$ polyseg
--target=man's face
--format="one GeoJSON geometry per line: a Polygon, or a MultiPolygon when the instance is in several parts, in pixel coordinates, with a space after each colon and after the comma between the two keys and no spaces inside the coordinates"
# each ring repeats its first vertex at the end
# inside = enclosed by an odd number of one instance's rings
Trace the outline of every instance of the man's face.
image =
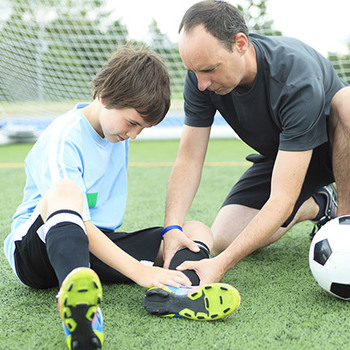
{"type": "Polygon", "coordinates": [[[216,38],[207,31],[203,25],[199,25],[187,32],[181,31],[179,39],[179,51],[183,62],[187,70],[195,72],[198,82],[198,89],[202,91],[209,90],[214,92],[219,95],[224,95],[230,92],[239,85],[245,82],[245,61],[243,57],[245,51],[239,50],[237,42],[233,44],[233,49],[230,51],[216,38]]]}

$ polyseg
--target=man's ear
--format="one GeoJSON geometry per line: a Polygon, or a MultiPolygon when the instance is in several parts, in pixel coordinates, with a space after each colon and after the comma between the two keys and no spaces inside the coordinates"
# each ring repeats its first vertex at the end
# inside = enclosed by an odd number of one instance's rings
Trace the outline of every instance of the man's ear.
{"type": "Polygon", "coordinates": [[[246,35],[245,34],[240,32],[241,33],[237,33],[235,37],[234,48],[235,48],[239,51],[238,52],[243,54],[244,53],[247,51],[249,45],[249,41],[246,35]]]}

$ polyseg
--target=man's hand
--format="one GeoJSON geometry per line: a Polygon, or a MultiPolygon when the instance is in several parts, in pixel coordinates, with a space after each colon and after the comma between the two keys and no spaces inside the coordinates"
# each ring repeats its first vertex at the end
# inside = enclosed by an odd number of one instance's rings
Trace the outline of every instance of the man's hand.
{"type": "Polygon", "coordinates": [[[215,257],[211,259],[205,259],[198,261],[186,261],[179,265],[176,269],[179,271],[190,270],[194,270],[197,275],[199,276],[200,280],[200,285],[204,285],[209,283],[220,282],[224,276],[226,271],[223,269],[216,259],[215,257]]]}
{"type": "Polygon", "coordinates": [[[170,262],[174,255],[180,248],[185,247],[189,249],[194,252],[199,252],[199,248],[195,242],[190,239],[180,230],[176,229],[172,229],[167,232],[163,237],[164,241],[164,245],[163,252],[164,263],[163,267],[168,269],[170,262]]]}
{"type": "Polygon", "coordinates": [[[179,271],[165,269],[163,268],[143,265],[135,276],[134,281],[141,286],[148,288],[155,287],[161,288],[168,285],[179,288],[182,285],[189,286],[192,284],[185,274],[179,271]]]}

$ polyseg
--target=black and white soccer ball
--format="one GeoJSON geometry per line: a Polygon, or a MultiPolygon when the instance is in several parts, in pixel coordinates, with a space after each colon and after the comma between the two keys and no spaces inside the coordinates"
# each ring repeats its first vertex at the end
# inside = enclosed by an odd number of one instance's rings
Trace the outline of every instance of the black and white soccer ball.
{"type": "Polygon", "coordinates": [[[312,274],[320,286],[329,293],[341,299],[350,300],[350,216],[342,216],[331,220],[321,227],[314,237],[311,244],[309,254],[309,263],[312,274]]]}

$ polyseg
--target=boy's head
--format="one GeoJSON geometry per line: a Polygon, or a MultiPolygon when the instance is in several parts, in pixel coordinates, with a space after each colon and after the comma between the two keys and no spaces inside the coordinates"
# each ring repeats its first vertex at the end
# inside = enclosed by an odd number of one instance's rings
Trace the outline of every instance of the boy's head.
{"type": "Polygon", "coordinates": [[[147,124],[155,125],[162,121],[169,109],[170,105],[170,79],[169,74],[165,65],[158,55],[144,48],[139,49],[135,49],[128,45],[119,48],[102,68],[92,81],[92,98],[101,100],[107,109],[111,109],[134,108],[143,118],[147,124]]]}

